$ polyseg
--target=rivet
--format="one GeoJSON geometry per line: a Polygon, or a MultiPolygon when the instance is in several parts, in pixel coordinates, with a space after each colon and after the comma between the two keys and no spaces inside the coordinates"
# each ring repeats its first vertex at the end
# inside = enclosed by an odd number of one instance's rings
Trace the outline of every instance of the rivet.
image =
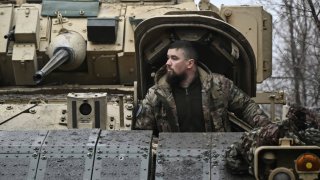
{"type": "Polygon", "coordinates": [[[66,120],[66,116],[65,118],[64,116],[60,118],[61,122],[64,122],[66,120]]]}
{"type": "Polygon", "coordinates": [[[230,17],[232,15],[232,11],[230,9],[226,9],[224,12],[224,14],[226,17],[230,17]]]}
{"type": "Polygon", "coordinates": [[[147,157],[147,154],[144,154],[141,156],[146,157],[147,157]]]}
{"type": "Polygon", "coordinates": [[[127,105],[126,106],[127,111],[128,110],[132,110],[133,108],[133,104],[129,104],[127,105]]]}
{"type": "Polygon", "coordinates": [[[126,119],[131,120],[132,120],[132,115],[128,115],[127,114],[126,119]]]}
{"type": "Polygon", "coordinates": [[[64,108],[62,111],[62,114],[66,114],[67,112],[66,108],[65,110],[64,108]]]}

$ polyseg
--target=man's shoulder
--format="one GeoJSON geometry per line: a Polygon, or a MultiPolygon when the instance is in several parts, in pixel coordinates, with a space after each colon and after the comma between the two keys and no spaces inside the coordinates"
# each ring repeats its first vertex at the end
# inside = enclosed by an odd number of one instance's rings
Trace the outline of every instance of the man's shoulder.
{"type": "Polygon", "coordinates": [[[216,73],[211,73],[211,74],[213,78],[222,79],[227,79],[224,75],[216,73]]]}
{"type": "Polygon", "coordinates": [[[156,84],[154,85],[153,86],[149,88],[147,96],[152,97],[152,96],[156,96],[160,95],[165,96],[170,92],[169,87],[165,85],[156,84]]]}
{"type": "Polygon", "coordinates": [[[154,85],[149,88],[147,93],[150,94],[154,94],[155,91],[159,88],[158,85],[154,84],[156,85],[154,85]]]}
{"type": "Polygon", "coordinates": [[[155,93],[157,90],[157,85],[153,85],[153,86],[149,88],[146,95],[145,96],[144,102],[145,101],[149,101],[147,102],[154,103],[156,101],[157,97],[156,93],[155,93]]]}
{"type": "Polygon", "coordinates": [[[231,80],[226,77],[223,75],[215,73],[213,73],[211,74],[212,80],[213,82],[217,84],[221,84],[230,83],[231,80]]]}
{"type": "Polygon", "coordinates": [[[224,75],[216,73],[214,73],[210,71],[209,72],[205,70],[200,67],[199,66],[198,70],[200,77],[200,79],[203,83],[208,84],[208,83],[211,84],[212,82],[215,83],[221,84],[221,83],[229,81],[224,75]]]}

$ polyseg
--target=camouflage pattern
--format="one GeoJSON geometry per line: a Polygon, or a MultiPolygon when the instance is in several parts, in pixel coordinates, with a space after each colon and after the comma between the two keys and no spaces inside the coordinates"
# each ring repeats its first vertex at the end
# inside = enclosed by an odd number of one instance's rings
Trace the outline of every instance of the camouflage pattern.
{"type": "MultiPolygon", "coordinates": [[[[202,86],[202,105],[206,132],[219,132],[230,131],[231,128],[227,113],[229,111],[233,112],[236,116],[250,124],[253,127],[258,127],[265,126],[270,123],[267,117],[261,109],[245,93],[234,85],[232,81],[221,75],[211,73],[199,67],[198,69],[202,86]]],[[[177,110],[173,95],[170,87],[166,80],[166,70],[164,65],[157,73],[155,79],[155,85],[150,88],[137,113],[135,128],[138,129],[145,129],[156,130],[160,132],[180,132],[177,114],[177,110]]]]}
{"type": "Polygon", "coordinates": [[[279,145],[279,139],[284,137],[288,138],[292,138],[294,145],[315,145],[320,146],[320,117],[314,112],[302,107],[291,107],[288,112],[287,118],[289,118],[275,124],[270,124],[266,126],[252,130],[252,131],[244,133],[241,138],[241,142],[236,142],[230,146],[230,147],[226,152],[226,156],[227,166],[231,169],[233,173],[240,174],[246,173],[249,169],[249,173],[253,174],[253,158],[256,147],[257,149],[259,146],[272,145],[279,145]]]}
{"type": "Polygon", "coordinates": [[[288,119],[286,122],[288,127],[290,127],[289,131],[294,133],[301,141],[307,145],[315,145],[320,146],[320,115],[315,112],[305,108],[301,107],[291,107],[287,115],[288,119]]]}
{"type": "Polygon", "coordinates": [[[245,156],[242,155],[240,146],[242,145],[238,142],[235,142],[227,149],[226,154],[226,165],[232,174],[248,174],[249,170],[249,166],[248,161],[244,160],[245,156]]]}

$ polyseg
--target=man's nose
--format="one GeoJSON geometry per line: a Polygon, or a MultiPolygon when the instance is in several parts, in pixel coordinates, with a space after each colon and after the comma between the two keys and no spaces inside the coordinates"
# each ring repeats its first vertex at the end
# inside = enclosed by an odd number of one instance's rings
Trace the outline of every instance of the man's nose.
{"type": "Polygon", "coordinates": [[[171,60],[172,59],[168,58],[166,64],[167,65],[171,65],[171,60]]]}

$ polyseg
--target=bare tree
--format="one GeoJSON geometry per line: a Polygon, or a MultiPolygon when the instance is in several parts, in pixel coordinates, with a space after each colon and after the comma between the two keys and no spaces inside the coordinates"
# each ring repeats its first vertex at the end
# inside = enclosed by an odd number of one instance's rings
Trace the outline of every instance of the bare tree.
{"type": "Polygon", "coordinates": [[[312,16],[319,31],[320,33],[320,20],[319,18],[320,10],[318,7],[318,12],[316,12],[315,5],[312,0],[307,0],[309,6],[311,10],[312,16]]]}
{"type": "Polygon", "coordinates": [[[268,0],[259,0],[266,7],[272,8],[274,15],[274,51],[274,68],[277,72],[272,75],[277,77],[270,78],[263,86],[263,89],[273,90],[278,89],[285,89],[291,98],[289,101],[302,106],[319,106],[320,100],[320,59],[319,54],[320,50],[319,37],[320,39],[319,19],[320,7],[319,2],[312,3],[312,0],[281,0],[281,2],[268,0]]]}

